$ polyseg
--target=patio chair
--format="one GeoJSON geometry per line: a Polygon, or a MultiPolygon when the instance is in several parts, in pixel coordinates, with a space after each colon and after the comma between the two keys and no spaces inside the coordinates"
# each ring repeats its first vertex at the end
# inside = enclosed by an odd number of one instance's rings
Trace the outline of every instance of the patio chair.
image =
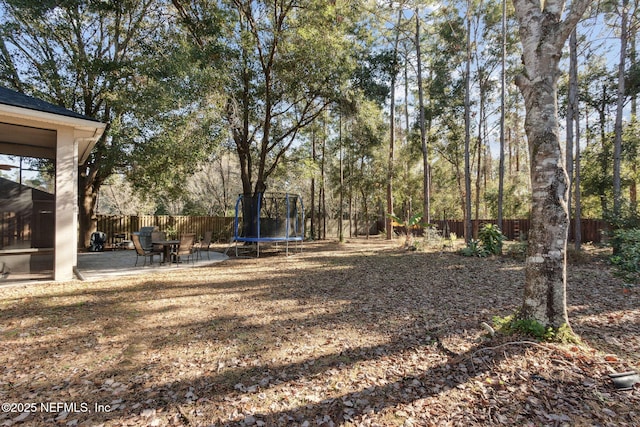
{"type": "Polygon", "coordinates": [[[195,250],[194,252],[195,233],[188,233],[180,235],[180,242],[176,249],[171,252],[172,261],[176,261],[176,265],[181,262],[184,257],[186,257],[188,263],[189,259],[193,263],[195,263],[194,256],[195,250]]]}
{"type": "Polygon", "coordinates": [[[204,237],[195,247],[197,251],[197,256],[199,260],[201,256],[201,252],[206,250],[207,252],[208,259],[210,259],[210,253],[209,255],[211,241],[212,239],[212,231],[207,231],[204,233],[204,237]]]}
{"type": "Polygon", "coordinates": [[[163,253],[164,249],[163,245],[159,244],[153,244],[153,242],[163,241],[166,240],[166,234],[165,232],[157,231],[153,231],[151,234],[151,240],[152,244],[150,250],[153,252],[161,254],[163,253]]]}
{"type": "Polygon", "coordinates": [[[6,280],[10,273],[10,269],[9,268],[6,264],[5,262],[0,261],[0,280],[6,280]]]}
{"type": "Polygon", "coordinates": [[[144,257],[144,262],[143,266],[146,266],[146,259],[150,257],[150,263],[153,264],[153,257],[157,255],[160,257],[162,255],[151,250],[147,250],[143,248],[141,244],[139,235],[135,234],[132,234],[132,238],[135,250],[136,250],[136,261],[135,266],[137,266],[138,258],[140,257],[144,257]]]}

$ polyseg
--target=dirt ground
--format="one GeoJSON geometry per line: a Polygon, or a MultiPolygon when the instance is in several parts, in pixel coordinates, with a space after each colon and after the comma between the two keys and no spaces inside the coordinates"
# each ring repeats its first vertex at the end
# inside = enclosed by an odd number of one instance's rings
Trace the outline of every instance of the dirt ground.
{"type": "Polygon", "coordinates": [[[640,288],[626,288],[613,275],[602,250],[592,250],[569,266],[568,301],[571,325],[584,342],[579,345],[538,343],[526,337],[502,336],[489,337],[481,322],[492,324],[493,317],[511,315],[521,304],[524,275],[522,261],[510,257],[466,258],[446,250],[404,251],[397,241],[354,239],[346,243],[328,242],[305,243],[303,252],[287,257],[280,251],[262,251],[260,258],[234,258],[207,268],[165,270],[144,275],[87,282],[0,287],[0,426],[410,426],[476,426],[499,425],[538,426],[640,426],[640,383],[628,390],[617,390],[607,374],[640,369],[640,288]]]}

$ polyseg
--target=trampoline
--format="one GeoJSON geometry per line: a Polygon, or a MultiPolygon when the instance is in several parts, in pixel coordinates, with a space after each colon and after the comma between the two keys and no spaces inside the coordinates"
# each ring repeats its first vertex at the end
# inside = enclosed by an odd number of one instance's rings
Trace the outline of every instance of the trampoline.
{"type": "Polygon", "coordinates": [[[258,258],[260,254],[260,243],[277,244],[281,242],[285,243],[287,256],[289,252],[289,245],[292,241],[301,252],[304,238],[304,210],[302,199],[299,195],[284,193],[259,193],[253,196],[240,195],[237,200],[235,209],[234,236],[236,255],[238,257],[238,243],[246,243],[255,244],[258,258]]]}

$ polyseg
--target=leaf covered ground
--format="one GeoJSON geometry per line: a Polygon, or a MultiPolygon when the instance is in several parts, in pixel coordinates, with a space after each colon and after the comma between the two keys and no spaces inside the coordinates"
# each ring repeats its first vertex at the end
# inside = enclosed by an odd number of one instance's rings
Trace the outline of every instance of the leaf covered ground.
{"type": "Polygon", "coordinates": [[[334,242],[308,243],[301,254],[263,253],[259,259],[233,258],[211,267],[191,269],[169,268],[158,273],[90,282],[0,287],[0,425],[67,426],[448,426],[525,425],[534,426],[640,426],[640,383],[630,390],[617,391],[607,374],[640,369],[640,289],[623,287],[601,254],[594,250],[569,267],[568,301],[571,324],[584,343],[577,345],[538,343],[527,337],[488,335],[481,322],[491,323],[494,316],[509,316],[520,306],[524,276],[522,261],[507,257],[469,258],[441,251],[406,252],[395,242],[361,239],[342,244],[334,242]]]}

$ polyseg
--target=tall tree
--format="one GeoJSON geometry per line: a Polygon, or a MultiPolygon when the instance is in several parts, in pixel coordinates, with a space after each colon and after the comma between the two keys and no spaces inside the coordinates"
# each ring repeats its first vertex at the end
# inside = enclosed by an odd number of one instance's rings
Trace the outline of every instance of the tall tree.
{"type": "Polygon", "coordinates": [[[569,76],[566,115],[566,167],[568,178],[567,210],[569,215],[569,219],[571,219],[572,203],[572,186],[574,179],[574,137],[575,117],[577,102],[577,88],[578,84],[577,61],[577,42],[576,27],[571,34],[569,44],[569,63],[569,76]]]}
{"type": "MultiPolygon", "coordinates": [[[[312,173],[311,181],[310,186],[310,200],[311,198],[310,207],[310,234],[309,234],[312,239],[315,239],[316,221],[315,207],[316,193],[315,187],[316,185],[316,173],[312,173]]],[[[317,142],[317,126],[312,126],[311,131],[311,157],[312,167],[315,167],[317,163],[317,148],[316,150],[317,142]]]]}
{"type": "Polygon", "coordinates": [[[500,63],[500,50],[495,48],[500,45],[499,19],[501,15],[498,2],[484,1],[477,5],[473,3],[471,16],[472,24],[472,38],[471,42],[473,47],[472,64],[474,68],[473,79],[475,86],[471,92],[478,94],[477,101],[476,127],[477,134],[475,146],[476,179],[475,184],[475,211],[474,235],[477,235],[477,230],[479,223],[481,201],[486,190],[487,178],[490,171],[488,164],[491,160],[488,148],[489,142],[489,104],[496,86],[494,77],[497,73],[496,69],[500,63]]]}
{"type": "Polygon", "coordinates": [[[573,198],[575,208],[574,223],[574,242],[576,250],[580,250],[582,237],[581,227],[580,166],[579,110],[578,95],[578,71],[577,48],[577,28],[570,35],[570,58],[569,87],[567,111],[567,165],[569,180],[568,211],[570,216],[571,212],[572,198],[573,198]],[[575,144],[575,161],[574,158],[574,142],[575,144]],[[572,193],[572,188],[576,189],[572,193]]]}
{"type": "Polygon", "coordinates": [[[466,33],[466,53],[465,86],[465,96],[464,100],[465,118],[465,145],[464,154],[465,196],[465,239],[467,243],[470,243],[473,237],[471,211],[471,161],[470,157],[471,133],[470,125],[471,119],[471,62],[472,58],[471,49],[471,1],[467,0],[466,23],[467,32],[466,33]]]}
{"type": "MultiPolygon", "coordinates": [[[[155,86],[159,91],[142,100],[141,93],[150,94],[145,84],[148,76],[143,76],[142,65],[173,49],[168,40],[175,40],[165,2],[147,0],[132,2],[108,2],[91,0],[67,2],[51,2],[4,0],[1,4],[4,21],[0,28],[0,75],[4,83],[22,92],[42,98],[108,124],[107,130],[97,143],[87,162],[79,167],[79,245],[85,248],[95,227],[95,208],[98,191],[107,178],[114,172],[127,170],[134,146],[147,138],[140,125],[147,122],[138,115],[160,114],[151,107],[157,98],[166,99],[165,88],[176,88],[167,77],[162,85],[155,86]]],[[[174,109],[177,101],[177,92],[172,94],[174,109]]],[[[163,68],[165,62],[159,61],[155,65],[163,68]]],[[[179,64],[185,65],[190,63],[182,59],[179,64]]]]}
{"type": "MultiPolygon", "coordinates": [[[[637,40],[640,29],[640,18],[638,18],[638,10],[640,7],[640,2],[635,1],[632,10],[630,10],[629,35],[629,60],[630,64],[627,78],[629,83],[625,83],[625,88],[627,95],[631,98],[630,103],[631,127],[638,127],[637,104],[638,93],[640,90],[640,64],[637,59],[637,40]]],[[[631,149],[633,158],[631,167],[632,171],[630,194],[630,202],[632,211],[637,213],[638,207],[637,193],[638,179],[638,169],[636,160],[638,153],[638,148],[636,143],[631,149]]]]}
{"type": "Polygon", "coordinates": [[[416,34],[415,33],[416,47],[417,75],[417,79],[419,99],[419,124],[423,161],[423,219],[427,224],[431,223],[430,204],[431,195],[430,190],[431,185],[430,180],[430,167],[429,148],[427,142],[425,115],[424,90],[423,86],[422,67],[420,27],[420,8],[416,7],[415,12],[416,34]]]}
{"type": "Polygon", "coordinates": [[[326,239],[327,222],[326,221],[327,217],[326,198],[326,162],[327,134],[327,114],[322,115],[323,132],[322,145],[321,150],[320,173],[321,176],[319,194],[318,215],[321,220],[318,226],[318,240],[322,239],[326,239]]]}
{"type": "Polygon", "coordinates": [[[579,79],[579,93],[585,113],[584,114],[586,129],[585,135],[587,139],[583,153],[583,158],[585,165],[582,171],[582,189],[586,202],[590,198],[597,198],[601,206],[597,215],[611,215],[610,201],[612,197],[612,140],[607,133],[610,124],[609,120],[611,108],[615,108],[616,99],[612,95],[615,90],[615,83],[611,76],[611,72],[606,67],[605,57],[592,58],[586,63],[579,79]],[[595,119],[589,116],[596,115],[595,119]]]}
{"type": "Polygon", "coordinates": [[[581,178],[582,163],[581,159],[580,120],[579,108],[575,108],[575,144],[574,188],[574,203],[575,207],[574,211],[575,213],[574,242],[575,250],[580,252],[582,243],[582,226],[581,222],[582,214],[582,201],[581,178]]]}
{"type": "MultiPolygon", "coordinates": [[[[620,219],[622,202],[621,189],[621,172],[623,123],[624,105],[626,99],[625,84],[625,78],[628,37],[628,18],[629,0],[623,0],[619,12],[621,18],[620,39],[620,52],[618,68],[618,78],[617,95],[614,144],[613,181],[613,212],[616,219],[620,219]]],[[[614,247],[614,250],[618,249],[614,247]]]]}
{"type": "Polygon", "coordinates": [[[340,242],[344,242],[344,232],[343,228],[344,212],[344,164],[343,135],[343,112],[339,111],[338,137],[339,177],[339,196],[338,219],[338,237],[340,242]]]}
{"type": "Polygon", "coordinates": [[[499,166],[498,175],[499,173],[497,212],[497,224],[500,230],[503,230],[503,209],[504,187],[505,157],[505,143],[506,89],[506,70],[507,38],[507,0],[502,0],[501,29],[501,67],[500,82],[501,92],[500,101],[501,105],[500,114],[500,134],[499,157],[499,166]]]}
{"type": "Polygon", "coordinates": [[[460,188],[459,194],[443,194],[438,188],[447,188],[448,183],[434,179],[430,180],[432,189],[429,193],[436,193],[440,196],[432,202],[431,213],[439,212],[445,217],[464,212],[464,187],[462,139],[458,137],[462,134],[464,119],[464,84],[465,78],[464,67],[466,62],[464,45],[466,33],[464,22],[464,18],[459,16],[459,11],[451,7],[442,7],[429,13],[429,25],[425,27],[425,35],[421,41],[424,48],[423,60],[428,72],[423,73],[425,98],[425,130],[428,146],[432,147],[431,154],[435,170],[438,162],[443,160],[450,163],[455,181],[460,188]],[[446,201],[461,201],[461,204],[454,202],[453,206],[446,201]]]}
{"type": "MultiPolygon", "coordinates": [[[[384,172],[388,164],[387,152],[385,152],[383,143],[387,134],[388,127],[384,120],[381,107],[370,100],[359,99],[356,113],[349,117],[349,124],[345,128],[344,145],[348,166],[346,179],[352,196],[360,201],[361,211],[367,231],[369,229],[368,216],[372,200],[383,199],[382,195],[377,195],[375,189],[380,188],[384,185],[387,177],[384,172]]],[[[349,216],[358,219],[357,212],[352,211],[349,216]]],[[[355,220],[354,229],[358,233],[358,222],[355,220]]]]}
{"type": "Polygon", "coordinates": [[[395,138],[396,134],[395,115],[395,96],[396,80],[399,70],[397,66],[399,51],[399,42],[403,12],[402,8],[399,8],[395,30],[395,36],[393,48],[394,64],[394,69],[391,74],[391,80],[390,84],[391,88],[390,105],[389,109],[390,117],[390,135],[388,158],[387,185],[387,213],[389,214],[386,219],[386,239],[391,240],[393,232],[392,219],[391,215],[394,214],[393,197],[394,160],[395,138]]]}
{"type": "Polygon", "coordinates": [[[206,12],[207,8],[218,8],[226,14],[227,22],[224,29],[229,51],[228,63],[231,78],[225,88],[228,108],[228,121],[239,159],[244,195],[266,191],[268,178],[293,145],[301,130],[312,122],[331,104],[341,97],[340,92],[351,68],[351,39],[342,36],[354,24],[349,14],[352,9],[317,0],[265,0],[199,1],[172,0],[194,37],[194,41],[205,50],[207,46],[206,37],[213,29],[208,24],[206,12]]]}
{"type": "Polygon", "coordinates": [[[515,12],[518,22],[523,51],[523,69],[516,79],[516,83],[523,95],[526,109],[525,129],[528,137],[531,166],[532,198],[532,217],[527,256],[525,266],[525,283],[524,300],[521,312],[521,317],[535,320],[546,326],[557,328],[569,325],[566,303],[566,253],[568,232],[567,191],[567,177],[562,148],[559,137],[559,126],[557,100],[557,84],[560,73],[559,64],[566,41],[591,2],[587,0],[574,0],[565,13],[565,0],[514,0],[515,12]]]}

